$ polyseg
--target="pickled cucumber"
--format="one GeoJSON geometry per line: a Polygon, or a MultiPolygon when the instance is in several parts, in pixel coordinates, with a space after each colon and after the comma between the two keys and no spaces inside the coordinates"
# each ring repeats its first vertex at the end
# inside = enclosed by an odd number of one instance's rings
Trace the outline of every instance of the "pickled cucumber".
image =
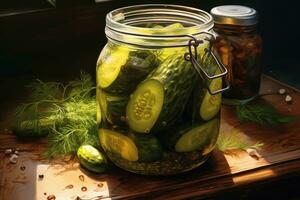
{"type": "Polygon", "coordinates": [[[100,142],[102,146],[105,150],[110,151],[120,156],[124,159],[131,161],[137,161],[139,158],[138,153],[138,149],[134,142],[128,137],[120,133],[107,129],[105,129],[101,128],[103,129],[99,129],[99,134],[100,142]]]}
{"type": "Polygon", "coordinates": [[[97,92],[98,102],[99,102],[102,114],[102,118],[104,122],[107,122],[113,125],[119,125],[117,126],[125,125],[126,117],[126,107],[129,100],[129,96],[117,96],[108,94],[104,91],[98,90],[97,92]]]}
{"type": "Polygon", "coordinates": [[[146,78],[146,77],[153,69],[157,67],[159,61],[156,55],[155,51],[141,50],[132,50],[128,48],[122,47],[118,47],[113,50],[105,57],[99,62],[99,66],[97,72],[97,78],[99,83],[99,87],[106,92],[110,94],[119,95],[129,95],[136,87],[136,85],[146,78]]]}
{"type": "Polygon", "coordinates": [[[144,83],[136,89],[129,102],[126,110],[126,114],[130,128],[137,132],[145,133],[149,133],[152,128],[156,122],[162,109],[163,104],[164,100],[164,91],[163,87],[159,81],[155,80],[149,80],[144,83]]]}
{"type": "MultiPolygon", "coordinates": [[[[165,48],[160,51],[159,58],[160,60],[164,60],[168,57],[172,55],[185,55],[183,54],[187,51],[186,47],[178,47],[174,48],[175,47],[171,48],[165,48]]],[[[164,27],[163,30],[167,30],[171,32],[172,34],[172,32],[176,33],[177,29],[184,28],[184,26],[180,23],[174,23],[164,27]]]]}
{"type": "MultiPolygon", "coordinates": [[[[206,91],[200,107],[200,115],[203,120],[209,120],[211,119],[219,112],[221,105],[222,94],[220,93],[213,95],[206,91]]],[[[222,78],[218,78],[212,80],[209,87],[210,87],[211,90],[214,91],[221,89],[222,85],[222,78]]]]}
{"type": "Polygon", "coordinates": [[[100,129],[99,133],[100,135],[100,141],[104,149],[105,149],[129,161],[148,162],[152,162],[156,161],[160,159],[162,155],[162,148],[158,140],[152,135],[138,135],[131,133],[127,135],[123,135],[123,134],[118,132],[106,129],[100,129]]]}
{"type": "Polygon", "coordinates": [[[183,56],[171,56],[149,75],[137,88],[130,99],[126,110],[126,114],[129,127],[133,130],[140,133],[149,133],[153,127],[155,131],[165,130],[177,121],[177,120],[181,115],[193,89],[197,74],[196,73],[190,62],[184,60],[183,56]]]}
{"type": "Polygon", "coordinates": [[[214,119],[204,124],[192,126],[188,126],[180,128],[177,129],[179,130],[172,131],[168,134],[165,136],[166,142],[169,147],[171,150],[175,150],[177,152],[189,152],[202,149],[211,144],[211,138],[212,136],[216,136],[219,130],[218,125],[220,124],[219,123],[218,119],[214,119]]]}
{"type": "Polygon", "coordinates": [[[97,100],[96,105],[96,120],[97,124],[100,124],[101,120],[101,115],[100,104],[97,100]]]}
{"type": "Polygon", "coordinates": [[[169,30],[176,29],[184,28],[184,26],[180,23],[174,23],[172,24],[171,24],[167,26],[166,26],[163,28],[169,30]]]}
{"type": "Polygon", "coordinates": [[[20,138],[35,138],[47,136],[50,131],[53,127],[54,121],[55,123],[55,118],[53,117],[49,117],[40,119],[32,120],[26,120],[19,122],[15,123],[13,126],[13,131],[16,136],[20,138]],[[38,127],[37,125],[38,123],[38,127]]]}
{"type": "Polygon", "coordinates": [[[106,88],[112,84],[117,78],[120,72],[121,68],[126,62],[128,58],[129,54],[129,49],[121,47],[119,47],[106,56],[102,62],[100,62],[99,67],[97,71],[97,79],[98,77],[97,84],[98,82],[101,88],[106,88]]]}
{"type": "Polygon", "coordinates": [[[98,173],[102,172],[106,170],[106,166],[107,162],[105,158],[97,149],[90,145],[83,145],[79,147],[77,151],[77,156],[81,165],[90,171],[98,173]]]}
{"type": "Polygon", "coordinates": [[[138,153],[139,157],[138,161],[141,162],[153,162],[161,159],[163,150],[161,145],[157,138],[152,135],[144,135],[130,134],[129,137],[133,140],[136,145],[138,149],[138,153]]]}

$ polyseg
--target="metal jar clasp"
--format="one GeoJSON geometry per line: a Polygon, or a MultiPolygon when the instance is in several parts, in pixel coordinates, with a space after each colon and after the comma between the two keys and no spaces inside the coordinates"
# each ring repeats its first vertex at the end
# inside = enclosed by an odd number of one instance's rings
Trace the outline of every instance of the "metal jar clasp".
{"type": "Polygon", "coordinates": [[[203,40],[199,40],[194,36],[190,35],[186,35],[191,38],[188,43],[189,52],[185,53],[184,57],[187,61],[191,61],[192,64],[194,68],[202,79],[206,80],[205,83],[208,90],[210,94],[214,95],[225,91],[229,89],[230,88],[228,80],[226,78],[227,70],[225,66],[223,64],[216,56],[213,52],[212,49],[213,43],[216,37],[212,34],[207,32],[203,32],[197,35],[203,34],[207,36],[208,36],[203,40]],[[203,66],[205,62],[211,55],[214,62],[215,62],[218,67],[220,71],[220,73],[212,75],[209,75],[203,66]],[[221,78],[226,81],[225,82],[224,86],[220,89],[212,91],[209,85],[209,80],[212,80],[217,78],[221,78]],[[204,40],[210,41],[209,42],[209,47],[204,49],[204,54],[200,59],[200,64],[197,60],[198,55],[197,52],[197,48],[199,45],[204,43],[204,40]]]}

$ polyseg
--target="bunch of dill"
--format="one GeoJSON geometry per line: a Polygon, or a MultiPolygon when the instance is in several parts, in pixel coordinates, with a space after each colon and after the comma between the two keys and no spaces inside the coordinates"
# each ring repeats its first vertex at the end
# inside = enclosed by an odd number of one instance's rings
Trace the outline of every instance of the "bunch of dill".
{"type": "Polygon", "coordinates": [[[40,80],[36,80],[32,84],[28,85],[32,92],[31,98],[29,103],[23,104],[17,107],[15,114],[14,131],[18,137],[27,138],[38,137],[48,135],[49,138],[48,147],[45,153],[45,157],[54,157],[58,155],[67,155],[76,152],[79,146],[83,144],[90,144],[94,146],[99,146],[96,118],[96,107],[95,88],[91,76],[82,71],[78,80],[71,81],[66,84],[58,82],[44,82],[40,80]]]}
{"type": "Polygon", "coordinates": [[[273,107],[266,105],[259,104],[255,104],[251,105],[252,104],[247,104],[245,105],[241,105],[237,106],[236,111],[238,118],[243,122],[252,122],[256,123],[260,125],[276,125],[281,124],[288,123],[294,120],[294,117],[290,116],[286,116],[276,111],[273,107]]]}

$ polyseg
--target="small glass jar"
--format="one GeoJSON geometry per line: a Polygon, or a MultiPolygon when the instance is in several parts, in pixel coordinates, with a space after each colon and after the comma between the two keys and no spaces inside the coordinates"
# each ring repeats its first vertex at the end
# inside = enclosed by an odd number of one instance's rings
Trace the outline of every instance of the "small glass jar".
{"type": "Polygon", "coordinates": [[[97,63],[96,73],[97,79],[97,119],[99,126],[100,143],[110,160],[118,166],[129,171],[141,174],[164,175],[175,174],[190,170],[202,164],[208,157],[214,148],[217,140],[220,122],[221,92],[226,88],[222,88],[222,77],[226,74],[226,70],[212,53],[211,48],[214,37],[210,32],[213,26],[212,16],[204,11],[188,7],[171,5],[137,5],[118,9],[111,12],[107,15],[105,32],[109,42],[102,50],[97,63]]]}
{"type": "Polygon", "coordinates": [[[227,78],[231,88],[223,96],[223,102],[226,104],[244,104],[254,99],[258,95],[260,86],[260,81],[262,70],[261,62],[262,44],[262,40],[260,36],[257,32],[256,26],[258,22],[257,12],[253,9],[248,7],[235,5],[228,5],[224,6],[219,6],[212,9],[211,13],[214,18],[214,30],[218,36],[214,46],[220,56],[221,60],[228,70],[227,78]]]}

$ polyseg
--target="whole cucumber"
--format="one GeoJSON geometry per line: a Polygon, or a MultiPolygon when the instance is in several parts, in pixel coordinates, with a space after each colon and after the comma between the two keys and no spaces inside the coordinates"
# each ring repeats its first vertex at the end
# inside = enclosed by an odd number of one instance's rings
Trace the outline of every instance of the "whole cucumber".
{"type": "Polygon", "coordinates": [[[107,161],[100,151],[94,147],[90,145],[83,145],[79,147],[77,151],[77,156],[81,165],[88,170],[92,172],[100,173],[106,170],[107,161]]]}

